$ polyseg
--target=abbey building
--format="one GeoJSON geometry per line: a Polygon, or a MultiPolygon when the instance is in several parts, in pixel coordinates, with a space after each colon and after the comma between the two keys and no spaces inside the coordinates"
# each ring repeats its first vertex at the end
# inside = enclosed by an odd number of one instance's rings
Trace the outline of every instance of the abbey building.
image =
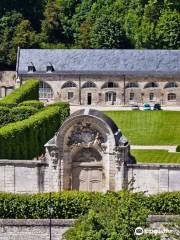
{"type": "Polygon", "coordinates": [[[29,79],[40,79],[40,87],[39,91],[41,99],[48,101],[68,101],[72,104],[91,105],[121,105],[142,104],[146,102],[151,104],[158,103],[165,105],[180,105],[180,50],[98,50],[92,49],[88,50],[76,49],[66,50],[58,49],[19,49],[18,52],[16,72],[21,83],[29,79]]]}

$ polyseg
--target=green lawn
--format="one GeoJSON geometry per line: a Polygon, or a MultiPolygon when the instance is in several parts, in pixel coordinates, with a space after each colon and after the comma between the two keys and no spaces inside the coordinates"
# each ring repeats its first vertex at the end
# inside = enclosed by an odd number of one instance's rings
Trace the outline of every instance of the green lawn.
{"type": "Polygon", "coordinates": [[[128,138],[130,144],[139,145],[176,145],[180,144],[180,112],[176,111],[107,111],[103,112],[114,120],[119,128],[121,129],[123,134],[128,138]]]}
{"type": "Polygon", "coordinates": [[[131,153],[135,158],[138,164],[139,163],[178,163],[179,165],[180,161],[180,153],[172,153],[165,150],[131,150],[131,153]]]}

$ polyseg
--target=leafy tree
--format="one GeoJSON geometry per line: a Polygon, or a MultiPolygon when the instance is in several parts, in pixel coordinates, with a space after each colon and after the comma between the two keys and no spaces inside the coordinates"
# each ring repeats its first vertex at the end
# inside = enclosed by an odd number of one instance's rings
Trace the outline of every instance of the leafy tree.
{"type": "Polygon", "coordinates": [[[7,12],[0,20],[0,33],[1,37],[0,48],[0,57],[1,55],[0,61],[1,65],[11,65],[15,63],[15,62],[10,59],[9,56],[10,53],[12,48],[12,41],[16,27],[20,24],[23,19],[23,15],[15,11],[11,11],[13,12],[7,12]]]}
{"type": "Polygon", "coordinates": [[[180,13],[174,10],[173,11],[168,9],[163,11],[160,17],[156,27],[156,38],[158,43],[158,47],[164,49],[175,49],[180,48],[180,13]]]}
{"type": "Polygon", "coordinates": [[[109,16],[104,15],[100,18],[98,18],[92,28],[91,33],[91,44],[92,48],[108,48],[106,49],[115,48],[121,48],[121,49],[130,47],[130,45],[129,41],[126,36],[121,22],[113,19],[113,18],[109,16]]]}
{"type": "Polygon", "coordinates": [[[59,6],[52,0],[49,0],[47,4],[44,12],[44,16],[45,18],[42,22],[41,30],[42,38],[43,41],[49,43],[55,43],[62,42],[64,41],[64,37],[63,30],[60,18],[61,10],[59,6]]]}
{"type": "Polygon", "coordinates": [[[78,38],[76,41],[77,41],[77,45],[79,48],[83,48],[87,49],[91,47],[91,38],[90,34],[91,30],[91,25],[90,21],[87,20],[83,22],[80,27],[78,38]]]}

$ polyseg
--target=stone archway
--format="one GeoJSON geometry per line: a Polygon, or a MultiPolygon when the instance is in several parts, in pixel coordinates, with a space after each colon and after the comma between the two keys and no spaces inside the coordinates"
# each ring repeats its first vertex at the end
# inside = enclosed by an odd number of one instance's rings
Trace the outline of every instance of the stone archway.
{"type": "Polygon", "coordinates": [[[123,184],[124,172],[123,170],[125,162],[128,162],[129,156],[129,145],[127,139],[122,134],[112,120],[102,113],[93,109],[84,109],[74,113],[66,120],[53,139],[50,140],[46,145],[47,152],[45,157],[49,160],[50,172],[51,191],[67,190],[90,191],[104,192],[109,191],[114,191],[122,189],[123,184]]]}
{"type": "Polygon", "coordinates": [[[102,185],[103,187],[102,178],[102,173],[103,175],[102,168],[102,157],[100,153],[94,148],[89,147],[91,148],[83,148],[79,150],[76,154],[74,154],[72,161],[72,190],[84,191],[91,192],[91,191],[102,192],[102,185]]]}

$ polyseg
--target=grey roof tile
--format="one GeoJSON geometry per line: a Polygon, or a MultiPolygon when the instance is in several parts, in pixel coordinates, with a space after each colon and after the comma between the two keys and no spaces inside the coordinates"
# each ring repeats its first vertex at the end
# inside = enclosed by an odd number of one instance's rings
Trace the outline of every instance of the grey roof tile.
{"type": "Polygon", "coordinates": [[[82,49],[24,49],[20,49],[18,72],[20,74],[28,74],[28,66],[31,62],[35,65],[36,70],[35,74],[46,74],[46,68],[49,63],[53,65],[55,71],[50,74],[105,74],[120,75],[124,74],[131,75],[180,75],[180,50],[122,50],[88,49],[90,50],[82,49]]]}

